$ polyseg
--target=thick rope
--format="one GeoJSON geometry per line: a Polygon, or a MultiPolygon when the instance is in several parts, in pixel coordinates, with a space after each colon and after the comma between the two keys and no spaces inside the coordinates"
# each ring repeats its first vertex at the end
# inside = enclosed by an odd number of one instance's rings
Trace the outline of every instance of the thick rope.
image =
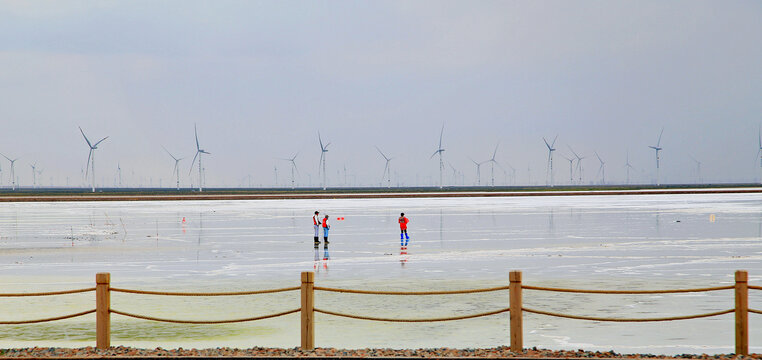
{"type": "Polygon", "coordinates": [[[315,286],[314,290],[333,292],[344,293],[364,294],[385,295],[437,295],[460,294],[476,293],[497,291],[504,290],[508,290],[510,286],[505,286],[489,288],[478,289],[462,290],[440,291],[407,292],[389,291],[380,291],[360,290],[346,289],[322,287],[315,286]]]}
{"type": "Polygon", "coordinates": [[[111,291],[117,292],[138,294],[153,295],[178,296],[231,296],[250,295],[282,292],[298,290],[301,288],[297,286],[295,287],[250,291],[236,292],[217,292],[201,293],[179,292],[150,291],[116,288],[110,288],[111,291]]]}
{"type": "Polygon", "coordinates": [[[572,289],[562,288],[540,287],[523,285],[521,289],[559,292],[576,293],[610,294],[653,294],[676,293],[702,292],[734,289],[734,286],[713,287],[689,289],[665,290],[592,290],[572,289]]]}
{"type": "Polygon", "coordinates": [[[748,289],[761,290],[762,290],[762,286],[755,286],[747,285],[748,289]]]}
{"type": "Polygon", "coordinates": [[[753,313],[758,314],[762,314],[762,311],[753,309],[747,309],[747,311],[753,313]]]}
{"type": "Polygon", "coordinates": [[[301,308],[273,314],[240,319],[224,320],[183,320],[165,319],[129,313],[111,309],[109,312],[129,317],[140,319],[171,323],[190,324],[213,324],[236,323],[243,322],[260,320],[282,316],[294,313],[301,311],[301,308]]]}
{"type": "Polygon", "coordinates": [[[56,317],[50,318],[22,321],[0,321],[0,325],[8,325],[27,324],[40,323],[44,322],[48,322],[67,319],[81,316],[96,312],[96,308],[91,310],[85,311],[73,314],[56,317]]]}
{"type": "Polygon", "coordinates": [[[460,320],[493,315],[510,311],[510,308],[506,308],[490,312],[460,316],[441,318],[417,319],[382,318],[347,314],[335,312],[314,308],[314,312],[343,317],[362,320],[393,322],[436,322],[458,320],[460,320]]]}
{"type": "Polygon", "coordinates": [[[49,292],[27,293],[0,293],[0,297],[22,297],[43,296],[61,295],[68,294],[81,293],[85,292],[94,291],[97,289],[94,287],[90,288],[71,290],[57,291],[49,292]]]}
{"type": "Polygon", "coordinates": [[[531,313],[550,316],[573,319],[612,322],[652,322],[667,321],[682,320],[702,318],[721,315],[736,312],[732,309],[704,314],[685,316],[654,318],[610,318],[592,317],[572,315],[548,312],[526,308],[522,308],[522,310],[531,313]]]}

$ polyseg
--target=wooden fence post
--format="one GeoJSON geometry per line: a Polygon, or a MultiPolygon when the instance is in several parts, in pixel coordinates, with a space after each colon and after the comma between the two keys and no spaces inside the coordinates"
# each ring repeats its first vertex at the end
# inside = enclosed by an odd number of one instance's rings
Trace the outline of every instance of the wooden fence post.
{"type": "Polygon", "coordinates": [[[301,350],[314,350],[314,272],[302,272],[301,275],[301,350]]]}
{"type": "Polygon", "coordinates": [[[110,273],[96,273],[96,348],[102,350],[110,348],[110,273]]]}
{"type": "Polygon", "coordinates": [[[735,271],[735,355],[748,355],[749,341],[748,316],[748,272],[744,270],[735,271]]]}
{"type": "Polygon", "coordinates": [[[522,271],[511,271],[509,275],[510,284],[509,288],[510,304],[510,350],[515,353],[523,351],[523,336],[522,313],[522,271]]]}

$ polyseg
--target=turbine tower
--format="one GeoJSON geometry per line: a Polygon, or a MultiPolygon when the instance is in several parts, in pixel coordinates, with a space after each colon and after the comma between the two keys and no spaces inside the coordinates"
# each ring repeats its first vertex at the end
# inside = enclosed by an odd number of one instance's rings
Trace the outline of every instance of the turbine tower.
{"type": "Polygon", "coordinates": [[[87,177],[89,169],[88,170],[88,165],[90,165],[92,169],[91,181],[92,192],[95,192],[95,182],[96,176],[95,178],[94,156],[94,152],[97,148],[100,143],[108,138],[108,135],[94,144],[92,144],[86,136],[80,126],[79,128],[90,149],[89,151],[88,160],[86,167],[85,178],[87,177]]]}
{"type": "Polygon", "coordinates": [[[554,139],[552,143],[549,144],[545,138],[543,136],[543,142],[544,140],[546,146],[548,149],[548,172],[546,178],[546,185],[548,182],[548,176],[550,180],[549,184],[552,188],[553,186],[553,176],[552,157],[553,152],[557,149],[553,147],[557,139],[558,135],[554,138],[554,139]]]}
{"type": "Polygon", "coordinates": [[[656,146],[649,146],[649,148],[651,148],[655,150],[656,165],[656,185],[659,186],[660,184],[660,172],[659,159],[660,161],[659,153],[662,149],[660,146],[660,140],[662,136],[664,128],[663,127],[658,138],[656,146]]]}
{"type": "Polygon", "coordinates": [[[603,175],[601,177],[601,184],[605,184],[605,163],[597,153],[598,152],[594,152],[600,163],[600,166],[598,172],[599,175],[603,175]]]}
{"type": "Polygon", "coordinates": [[[322,174],[323,190],[327,190],[326,179],[326,173],[325,166],[326,168],[325,162],[326,154],[328,151],[328,146],[330,145],[330,141],[324,145],[323,145],[321,136],[319,131],[318,131],[320,147],[321,147],[321,153],[319,167],[319,173],[322,165],[322,174]]]}
{"type": "Polygon", "coordinates": [[[440,189],[444,188],[443,187],[443,176],[444,164],[442,154],[442,153],[446,150],[442,148],[442,141],[444,125],[443,123],[441,130],[438,149],[431,155],[430,159],[434,157],[434,156],[438,154],[439,155],[439,159],[440,167],[439,165],[440,181],[440,189]]]}
{"type": "Polygon", "coordinates": [[[10,174],[12,185],[12,190],[15,191],[16,187],[15,168],[14,163],[20,158],[11,159],[3,154],[0,153],[0,155],[1,155],[7,159],[10,163],[11,164],[10,169],[10,174]]]}
{"type": "Polygon", "coordinates": [[[376,146],[377,151],[378,151],[385,160],[386,162],[384,172],[382,176],[382,184],[385,178],[387,179],[387,188],[390,188],[390,183],[391,179],[390,170],[389,166],[390,162],[393,158],[389,158],[376,146]]]}
{"type": "Polygon", "coordinates": [[[291,179],[292,189],[295,189],[295,170],[298,175],[298,170],[296,164],[295,165],[295,160],[298,155],[299,151],[291,158],[281,158],[281,160],[283,160],[291,162],[291,179]]]}
{"type": "Polygon", "coordinates": [[[499,146],[499,142],[496,146],[491,158],[486,161],[491,163],[491,186],[494,187],[494,165],[497,164],[500,166],[498,162],[495,159],[497,150],[499,146]]]}
{"type": "Polygon", "coordinates": [[[199,182],[199,192],[203,192],[203,179],[204,179],[202,174],[203,170],[202,163],[202,158],[201,154],[210,154],[210,153],[200,148],[197,133],[197,128],[194,122],[194,130],[196,145],[197,150],[195,154],[190,168],[189,175],[191,174],[196,158],[198,158],[199,182]]]}
{"type": "MultiPolygon", "coordinates": [[[[178,191],[180,190],[179,177],[179,163],[183,158],[177,158],[172,154],[162,145],[162,147],[170,156],[175,162],[172,175],[176,175],[176,187],[178,191]]],[[[121,172],[122,171],[118,168],[119,172],[121,172]]]]}

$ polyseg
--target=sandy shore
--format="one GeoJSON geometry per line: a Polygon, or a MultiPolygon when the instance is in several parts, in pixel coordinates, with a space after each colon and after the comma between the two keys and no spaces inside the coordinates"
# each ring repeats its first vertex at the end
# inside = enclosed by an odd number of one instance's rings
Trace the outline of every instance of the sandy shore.
{"type": "Polygon", "coordinates": [[[441,348],[419,349],[349,349],[317,348],[312,351],[302,351],[298,348],[268,348],[258,347],[245,349],[229,348],[197,349],[165,349],[161,348],[151,349],[143,349],[120,346],[101,351],[92,347],[80,348],[34,348],[0,349],[0,358],[76,358],[123,357],[249,357],[266,358],[314,357],[325,358],[364,358],[368,357],[381,358],[456,358],[464,357],[475,358],[580,358],[590,359],[623,358],[704,359],[762,359],[762,354],[752,354],[748,356],[736,356],[732,354],[715,355],[699,354],[685,354],[673,356],[667,356],[647,354],[619,354],[612,351],[606,352],[592,352],[580,350],[570,351],[556,351],[533,348],[520,353],[512,353],[508,347],[464,349],[441,348]]]}

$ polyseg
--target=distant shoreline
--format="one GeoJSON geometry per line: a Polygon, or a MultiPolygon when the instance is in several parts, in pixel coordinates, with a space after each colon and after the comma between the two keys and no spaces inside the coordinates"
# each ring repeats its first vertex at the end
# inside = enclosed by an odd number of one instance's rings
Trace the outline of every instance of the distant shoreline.
{"type": "Polygon", "coordinates": [[[373,199],[396,198],[445,198],[468,197],[516,197],[539,196],[586,196],[641,195],[704,194],[731,194],[762,193],[762,186],[754,185],[741,186],[694,187],[685,186],[659,187],[590,187],[586,188],[556,187],[478,189],[474,188],[470,189],[448,188],[444,189],[420,188],[380,189],[366,189],[360,188],[332,189],[325,191],[312,189],[280,190],[231,190],[211,189],[204,192],[158,190],[137,190],[125,191],[110,190],[93,193],[88,192],[38,191],[27,190],[16,192],[0,192],[0,202],[69,202],[92,201],[179,201],[190,200],[194,201],[209,200],[283,200],[306,199],[373,199]]]}

